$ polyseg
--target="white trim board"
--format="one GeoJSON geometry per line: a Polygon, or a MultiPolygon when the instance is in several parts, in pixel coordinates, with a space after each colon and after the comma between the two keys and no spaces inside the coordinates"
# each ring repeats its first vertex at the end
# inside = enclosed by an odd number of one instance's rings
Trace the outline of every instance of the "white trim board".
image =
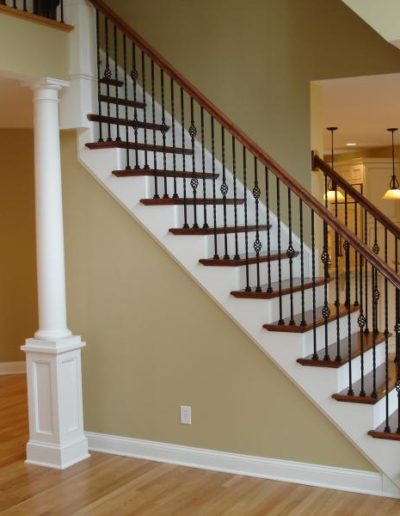
{"type": "Polygon", "coordinates": [[[93,451],[180,465],[188,467],[204,469],[267,479],[364,494],[396,498],[400,499],[400,490],[382,473],[357,470],[319,465],[226,452],[144,440],[89,432],[85,432],[89,442],[89,449],[93,451]]]}
{"type": "Polygon", "coordinates": [[[25,361],[20,361],[18,362],[0,362],[0,375],[26,374],[26,366],[25,361]]]}

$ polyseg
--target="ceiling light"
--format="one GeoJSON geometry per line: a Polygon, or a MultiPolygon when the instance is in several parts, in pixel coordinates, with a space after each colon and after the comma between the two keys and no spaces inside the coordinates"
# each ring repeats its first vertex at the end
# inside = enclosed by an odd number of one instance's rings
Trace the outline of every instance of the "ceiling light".
{"type": "MultiPolygon", "coordinates": [[[[325,185],[325,190],[324,199],[326,202],[335,203],[346,200],[343,195],[337,188],[337,184],[334,185],[332,179],[330,179],[328,188],[326,189],[326,182],[325,185]]],[[[334,171],[334,151],[333,138],[334,132],[339,128],[335,127],[328,127],[327,129],[331,134],[331,167],[334,171]]]]}
{"type": "Polygon", "coordinates": [[[346,142],[346,146],[350,147],[354,147],[357,146],[357,143],[351,142],[347,143],[346,142]]]}
{"type": "Polygon", "coordinates": [[[396,176],[395,169],[394,141],[394,133],[399,129],[395,128],[388,128],[387,130],[391,133],[392,147],[392,174],[389,185],[389,188],[384,195],[382,199],[387,200],[400,200],[400,193],[399,182],[396,176]]]}

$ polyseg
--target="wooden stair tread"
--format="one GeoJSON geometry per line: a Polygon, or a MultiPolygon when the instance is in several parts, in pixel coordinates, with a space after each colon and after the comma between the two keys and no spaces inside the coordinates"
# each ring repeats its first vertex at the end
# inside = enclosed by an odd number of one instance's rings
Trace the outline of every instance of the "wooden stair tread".
{"type": "MultiPolygon", "coordinates": [[[[156,124],[149,122],[139,121],[135,121],[131,119],[125,120],[127,119],[102,115],[92,114],[88,114],[87,117],[89,121],[107,123],[111,124],[116,125],[128,126],[133,128],[153,130],[162,131],[164,125],[160,124],[156,124]]],[[[168,130],[169,130],[169,127],[165,126],[168,130]]]]}
{"type": "MultiPolygon", "coordinates": [[[[270,299],[279,297],[280,293],[279,288],[279,282],[272,282],[271,284],[272,292],[267,292],[268,286],[267,284],[261,286],[261,292],[257,292],[253,286],[250,292],[245,290],[233,291],[230,293],[235,297],[240,298],[263,299],[270,299]]],[[[292,292],[298,292],[302,290],[311,289],[313,286],[312,278],[304,278],[304,283],[302,288],[301,278],[295,277],[292,282],[292,292]]],[[[290,280],[283,280],[281,283],[281,294],[284,295],[290,294],[290,280]]],[[[315,286],[323,285],[325,282],[324,278],[316,278],[315,282],[315,286]]]]}
{"type": "MultiPolygon", "coordinates": [[[[301,320],[302,316],[300,312],[299,314],[294,314],[294,319],[295,325],[288,324],[290,319],[288,316],[283,320],[284,324],[280,325],[278,320],[277,322],[264,324],[263,327],[269,331],[300,333],[304,333],[313,329],[313,310],[307,310],[304,315],[306,323],[305,325],[301,326],[301,320]]],[[[339,310],[339,317],[347,316],[350,309],[350,313],[357,311],[358,307],[351,306],[349,309],[344,305],[340,305],[339,310]]],[[[322,317],[321,313],[323,306],[318,306],[316,309],[316,317],[315,326],[318,327],[324,325],[325,321],[322,317]]],[[[327,322],[330,322],[336,319],[336,308],[334,305],[330,305],[330,315],[327,322]]]]}
{"type": "Polygon", "coordinates": [[[233,267],[246,265],[246,263],[251,264],[261,263],[278,260],[279,258],[283,259],[287,259],[286,253],[280,253],[280,254],[276,251],[271,251],[269,255],[265,252],[260,254],[258,258],[255,253],[249,253],[247,261],[246,258],[243,254],[237,259],[229,258],[231,259],[226,259],[222,258],[218,259],[213,258],[205,259],[200,259],[199,262],[206,266],[228,266],[233,267]]]}
{"type": "MultiPolygon", "coordinates": [[[[215,204],[220,205],[224,204],[224,199],[202,198],[185,198],[175,198],[169,197],[171,198],[147,199],[141,199],[141,203],[145,205],[151,206],[158,205],[193,205],[211,205],[215,204]]],[[[239,205],[244,203],[244,199],[232,199],[230,198],[225,200],[226,205],[239,205]]]]}
{"type": "Polygon", "coordinates": [[[139,143],[120,141],[104,141],[102,142],[97,142],[87,143],[86,146],[91,149],[103,149],[114,148],[135,149],[147,151],[164,152],[169,153],[190,155],[193,154],[192,149],[186,148],[187,149],[166,146],[160,145],[156,145],[139,143]]]}
{"type": "Polygon", "coordinates": [[[123,85],[124,83],[124,82],[119,80],[110,78],[110,80],[104,77],[99,80],[99,82],[102,84],[106,84],[106,85],[119,87],[123,85]]]}
{"type": "MultiPolygon", "coordinates": [[[[364,389],[367,396],[360,396],[361,384],[361,379],[353,383],[353,387],[354,395],[348,395],[348,388],[339,393],[333,394],[332,397],[338,401],[368,404],[375,404],[386,395],[386,380],[385,365],[384,363],[376,368],[376,392],[377,396],[375,398],[371,395],[373,391],[373,371],[364,376],[364,389]]],[[[389,360],[389,383],[388,381],[389,391],[395,387],[396,379],[396,368],[393,360],[389,360]]]]}
{"type": "Polygon", "coordinates": [[[197,173],[178,171],[146,169],[145,168],[141,169],[116,170],[111,173],[118,177],[124,177],[147,176],[158,177],[185,178],[190,179],[193,177],[200,179],[210,179],[217,178],[218,174],[211,173],[195,172],[197,173]]]}
{"type": "Polygon", "coordinates": [[[399,416],[398,409],[394,413],[389,416],[389,420],[388,422],[391,432],[385,432],[386,422],[383,423],[378,427],[374,430],[369,431],[368,434],[373,437],[376,438],[395,440],[400,440],[399,416]]]}
{"type": "MultiPolygon", "coordinates": [[[[208,235],[221,234],[242,233],[247,231],[250,232],[254,232],[257,230],[257,226],[253,225],[247,225],[249,226],[225,227],[227,228],[221,227],[213,228],[215,227],[201,228],[172,228],[169,230],[172,234],[179,235],[208,235]]],[[[259,231],[264,230],[268,230],[272,225],[259,225],[258,227],[259,231]]]]}
{"type": "MultiPolygon", "coordinates": [[[[348,336],[339,341],[341,361],[336,361],[337,349],[337,343],[335,342],[329,345],[327,350],[330,360],[324,360],[325,348],[318,351],[319,359],[313,359],[311,354],[305,358],[300,358],[296,361],[302,365],[309,366],[320,367],[337,368],[349,362],[348,347],[348,336]]],[[[372,333],[367,334],[363,334],[360,332],[351,335],[351,349],[352,347],[351,359],[355,358],[361,354],[361,336],[362,338],[364,352],[372,348],[373,346],[373,342],[372,333]]],[[[383,333],[379,333],[376,337],[376,344],[379,344],[385,341],[385,336],[383,333]]]]}
{"type": "Polygon", "coordinates": [[[142,102],[135,101],[127,99],[123,99],[114,97],[115,96],[100,95],[99,98],[100,102],[105,102],[114,104],[118,104],[122,106],[135,107],[138,109],[144,109],[146,105],[142,102]]]}

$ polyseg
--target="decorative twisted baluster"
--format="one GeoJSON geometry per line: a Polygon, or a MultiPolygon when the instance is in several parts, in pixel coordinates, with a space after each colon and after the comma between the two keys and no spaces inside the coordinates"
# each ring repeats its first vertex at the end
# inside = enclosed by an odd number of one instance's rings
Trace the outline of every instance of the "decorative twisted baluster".
{"type": "Polygon", "coordinates": [[[261,193],[258,183],[258,168],[257,159],[258,158],[254,157],[254,180],[253,195],[255,202],[256,233],[255,240],[253,246],[256,256],[256,292],[261,292],[260,279],[260,253],[262,248],[262,244],[260,239],[259,226],[259,200],[261,193]]]}
{"type": "Polygon", "coordinates": [[[193,208],[194,221],[193,228],[198,228],[196,199],[197,197],[197,190],[199,182],[195,174],[196,170],[195,161],[195,138],[197,134],[197,129],[194,120],[194,109],[193,96],[190,99],[190,107],[191,121],[189,129],[189,134],[191,138],[192,152],[192,175],[190,183],[192,188],[194,201],[193,208]]]}

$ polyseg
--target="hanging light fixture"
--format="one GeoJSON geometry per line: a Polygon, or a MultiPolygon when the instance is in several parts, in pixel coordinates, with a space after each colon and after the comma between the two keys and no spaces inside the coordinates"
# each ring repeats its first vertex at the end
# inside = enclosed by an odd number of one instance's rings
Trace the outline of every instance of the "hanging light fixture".
{"type": "MultiPolygon", "coordinates": [[[[333,187],[332,179],[330,179],[328,189],[324,196],[324,200],[329,201],[327,202],[334,203],[340,201],[344,201],[344,196],[340,191],[333,187]]],[[[327,129],[331,134],[331,167],[334,171],[334,142],[333,144],[334,132],[339,128],[335,127],[328,127],[327,129]]]]}
{"type": "Polygon", "coordinates": [[[391,132],[392,158],[392,174],[389,185],[389,188],[381,199],[388,200],[400,200],[400,193],[399,182],[396,176],[395,169],[395,159],[394,138],[394,134],[399,128],[388,128],[387,131],[391,132]]]}

